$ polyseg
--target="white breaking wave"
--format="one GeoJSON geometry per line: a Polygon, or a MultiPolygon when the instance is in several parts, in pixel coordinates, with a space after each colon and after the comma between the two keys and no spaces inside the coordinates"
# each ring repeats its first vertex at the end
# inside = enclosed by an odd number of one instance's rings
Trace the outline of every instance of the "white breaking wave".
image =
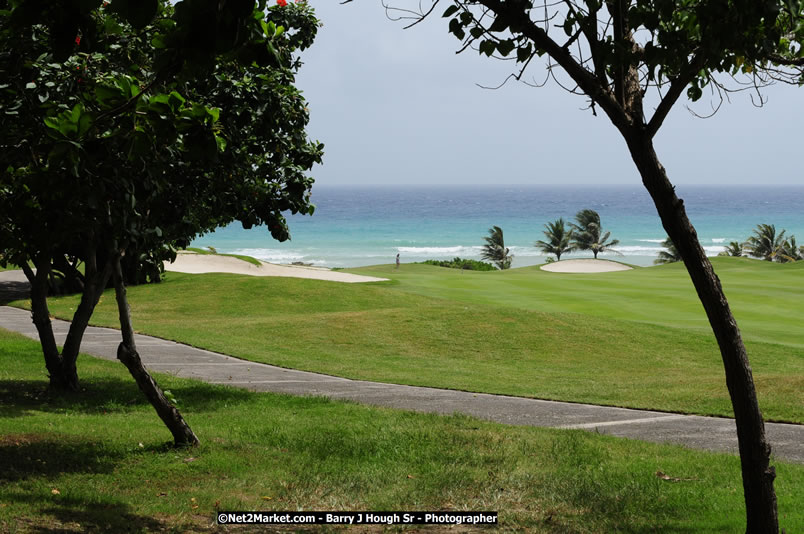
{"type": "MultiPolygon", "coordinates": [[[[658,255],[659,252],[665,250],[664,247],[633,246],[632,246],[618,246],[615,250],[627,256],[630,255],[658,255]]],[[[725,250],[725,247],[721,246],[704,246],[704,251],[709,255],[715,255],[725,250]]]]}
{"type": "Polygon", "coordinates": [[[231,252],[234,254],[250,256],[257,259],[273,263],[289,263],[295,261],[300,261],[304,260],[304,255],[296,252],[273,249],[257,248],[253,249],[248,248],[244,249],[237,249],[231,252]]]}
{"type": "Polygon", "coordinates": [[[482,246],[453,246],[449,247],[397,247],[397,251],[401,254],[404,253],[416,255],[458,255],[462,254],[467,255],[479,255],[482,249],[482,246]]]}
{"type": "Polygon", "coordinates": [[[656,243],[662,243],[666,240],[664,239],[638,239],[637,241],[641,242],[656,243]]]}
{"type": "Polygon", "coordinates": [[[713,238],[710,240],[714,243],[721,243],[725,242],[726,239],[724,238],[713,238]]]}

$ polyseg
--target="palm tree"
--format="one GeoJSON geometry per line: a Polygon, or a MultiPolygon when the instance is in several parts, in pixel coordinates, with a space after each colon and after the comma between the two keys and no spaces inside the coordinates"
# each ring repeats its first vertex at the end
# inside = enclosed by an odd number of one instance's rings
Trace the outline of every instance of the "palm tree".
{"type": "Polygon", "coordinates": [[[573,245],[576,250],[592,250],[595,260],[600,252],[612,251],[618,253],[611,248],[619,244],[619,240],[615,239],[608,241],[610,236],[610,232],[603,233],[599,215],[596,211],[589,209],[585,209],[578,212],[575,217],[577,224],[571,222],[570,225],[573,230],[573,245]]]}
{"type": "Polygon", "coordinates": [[[503,233],[502,229],[498,226],[494,226],[488,230],[489,236],[484,238],[487,244],[483,246],[483,251],[481,254],[482,259],[492,261],[499,269],[504,270],[510,268],[514,256],[509,253],[509,249],[505,247],[503,233]]]}
{"type": "Polygon", "coordinates": [[[784,239],[785,229],[777,234],[774,225],[764,224],[759,224],[754,231],[754,235],[749,237],[744,246],[750,255],[769,261],[777,260],[781,262],[784,249],[784,239]]]}
{"type": "Polygon", "coordinates": [[[654,264],[665,264],[682,261],[682,257],[670,237],[668,237],[662,242],[662,246],[667,250],[660,251],[656,260],[654,260],[654,264]]]}
{"type": "Polygon", "coordinates": [[[573,230],[567,228],[563,217],[545,225],[546,230],[543,232],[547,239],[547,241],[538,240],[533,244],[547,254],[555,254],[558,262],[563,253],[571,252],[574,248],[571,242],[573,235],[573,230]]]}
{"type": "Polygon", "coordinates": [[[736,241],[731,241],[724,251],[721,252],[717,255],[720,256],[743,257],[744,248],[744,244],[740,243],[736,241]]]}
{"type": "Polygon", "coordinates": [[[804,259],[802,255],[804,252],[804,246],[798,247],[796,241],[795,236],[791,235],[789,239],[785,241],[782,248],[782,252],[778,258],[780,262],[794,262],[804,259]]]}

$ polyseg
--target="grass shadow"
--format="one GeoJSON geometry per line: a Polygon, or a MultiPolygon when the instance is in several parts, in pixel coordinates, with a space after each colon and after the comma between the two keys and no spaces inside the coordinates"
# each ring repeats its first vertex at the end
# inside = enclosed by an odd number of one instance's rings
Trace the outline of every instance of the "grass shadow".
{"type": "MultiPolygon", "coordinates": [[[[59,392],[49,389],[48,380],[0,380],[0,408],[4,417],[22,417],[33,411],[42,411],[54,413],[118,413],[125,412],[137,407],[149,405],[147,400],[133,381],[115,378],[95,378],[81,381],[81,392],[59,392]]],[[[245,390],[162,376],[158,376],[157,380],[163,388],[170,390],[174,398],[178,400],[180,410],[195,413],[213,411],[220,405],[247,402],[252,394],[245,390]]]]}
{"type": "Polygon", "coordinates": [[[156,518],[132,513],[130,505],[112,501],[110,497],[103,497],[104,502],[88,502],[83,499],[59,495],[52,498],[24,493],[14,493],[8,495],[11,500],[17,502],[25,502],[40,510],[36,519],[28,519],[16,526],[24,531],[49,534],[87,532],[162,532],[170,530],[163,522],[156,518]]]}
{"type": "Polygon", "coordinates": [[[102,443],[88,441],[67,435],[23,433],[25,434],[7,434],[0,437],[0,482],[11,482],[36,477],[54,478],[65,473],[108,473],[112,471],[117,461],[121,459],[121,453],[107,449],[102,443]]]}

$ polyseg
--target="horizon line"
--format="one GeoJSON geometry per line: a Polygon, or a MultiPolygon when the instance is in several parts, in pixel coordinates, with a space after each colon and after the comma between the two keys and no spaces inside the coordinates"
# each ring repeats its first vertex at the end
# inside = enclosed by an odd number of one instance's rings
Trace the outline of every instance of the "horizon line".
{"type": "MultiPolygon", "coordinates": [[[[642,182],[628,183],[513,183],[496,184],[468,183],[415,183],[325,183],[315,182],[312,187],[375,187],[379,188],[388,187],[423,187],[427,188],[446,187],[489,187],[500,188],[545,186],[561,188],[584,187],[622,187],[626,186],[644,188],[642,182]]],[[[725,189],[732,188],[757,188],[780,187],[804,188],[804,183],[777,183],[743,184],[702,183],[688,184],[672,184],[676,187],[720,187],[725,189]]]]}

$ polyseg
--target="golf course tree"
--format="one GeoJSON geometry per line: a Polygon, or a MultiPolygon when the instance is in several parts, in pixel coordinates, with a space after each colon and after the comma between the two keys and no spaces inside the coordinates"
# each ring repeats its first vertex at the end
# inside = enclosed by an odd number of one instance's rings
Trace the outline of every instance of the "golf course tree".
{"type": "Polygon", "coordinates": [[[509,253],[509,248],[505,247],[503,231],[499,226],[494,226],[488,230],[489,235],[483,239],[487,242],[482,248],[481,258],[490,261],[496,265],[500,270],[504,270],[510,268],[514,256],[509,253]]]}
{"type": "Polygon", "coordinates": [[[617,252],[612,248],[620,243],[618,239],[610,239],[610,232],[603,232],[599,214],[595,211],[591,209],[585,209],[578,212],[575,217],[575,223],[570,223],[573,233],[572,243],[575,250],[591,251],[596,259],[599,253],[604,252],[617,252]]]}
{"type": "Polygon", "coordinates": [[[228,6],[240,5],[240,15],[218,10],[219,2],[158,2],[146,18],[136,15],[145,3],[118,2],[64,3],[14,2],[11,10],[0,11],[0,97],[2,177],[0,181],[0,252],[5,262],[24,266],[30,260],[36,269],[24,269],[31,282],[32,315],[41,340],[52,387],[78,390],[76,361],[82,335],[104,288],[112,280],[116,289],[123,339],[117,354],[173,434],[175,444],[193,444],[199,441],[141,364],[135,344],[123,277],[124,257],[139,263],[162,261],[199,234],[237,220],[247,227],[265,224],[276,240],[288,240],[289,232],[282,212],[311,214],[309,169],[321,159],[322,145],[308,141],[305,130],[309,118],[305,102],[293,84],[300,63],[294,53],[312,44],[318,24],[310,7],[304,2],[266,8],[264,3],[229,2],[228,6]],[[47,306],[48,276],[65,257],[85,265],[82,297],[61,354],[56,346],[47,306]],[[82,10],[78,19],[55,20],[52,10],[59,6],[61,17],[80,4],[82,10]],[[61,32],[75,30],[77,26],[65,53],[61,32]],[[205,6],[213,10],[200,20],[194,10],[205,6]],[[210,32],[205,39],[197,39],[200,31],[210,32]]]}
{"type": "Polygon", "coordinates": [[[786,230],[777,231],[775,225],[769,224],[758,224],[753,231],[753,235],[749,236],[745,244],[745,249],[751,256],[768,261],[777,261],[777,262],[790,261],[785,259],[786,251],[784,235],[785,236],[786,230]]]}
{"type": "Polygon", "coordinates": [[[678,196],[656,152],[653,141],[670,112],[684,95],[691,101],[700,101],[705,91],[721,101],[729,89],[750,87],[758,90],[773,78],[798,81],[804,61],[802,3],[797,0],[570,0],[535,2],[531,0],[434,0],[418,3],[419,10],[408,5],[390,6],[402,18],[412,19],[414,25],[433,13],[449,19],[448,29],[460,42],[458,51],[474,50],[486,56],[510,61],[517,66],[511,76],[518,79],[540,62],[559,85],[585,98],[592,114],[604,113],[621,135],[661,218],[662,224],[683,259],[718,342],[735,415],[740,451],[748,532],[778,532],[778,521],[774,488],[775,470],[769,464],[770,452],[745,346],[719,281],[678,196]]]}
{"type": "Polygon", "coordinates": [[[554,254],[556,257],[556,261],[560,261],[561,255],[573,251],[575,246],[572,244],[573,236],[573,230],[567,227],[566,223],[563,218],[545,224],[545,228],[544,233],[546,240],[538,240],[533,245],[546,254],[554,254]]]}
{"type": "Polygon", "coordinates": [[[678,262],[683,260],[682,256],[671,239],[668,236],[661,244],[664,249],[659,252],[656,258],[653,263],[658,265],[678,262]]]}
{"type": "Polygon", "coordinates": [[[719,253],[718,256],[744,257],[744,244],[737,241],[731,241],[725,249],[725,250],[719,253]]]}

